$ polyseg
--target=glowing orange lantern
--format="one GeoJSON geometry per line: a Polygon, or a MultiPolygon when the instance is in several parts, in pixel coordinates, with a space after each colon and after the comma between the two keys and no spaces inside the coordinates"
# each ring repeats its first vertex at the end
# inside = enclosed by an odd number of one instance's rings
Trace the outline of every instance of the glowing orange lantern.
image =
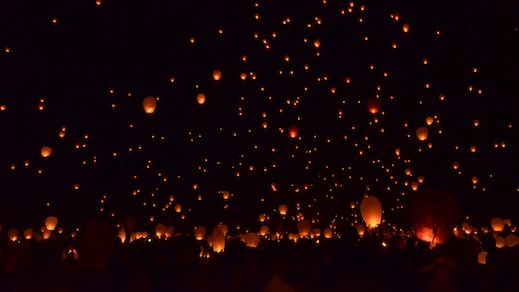
{"type": "Polygon", "coordinates": [[[57,217],[53,216],[50,216],[46,218],[45,222],[45,226],[47,230],[52,231],[55,229],[58,222],[58,221],[57,217]]]}
{"type": "Polygon", "coordinates": [[[380,105],[380,100],[377,98],[371,98],[367,101],[366,105],[368,109],[368,110],[371,114],[375,114],[378,113],[381,103],[380,105]]]}
{"type": "Polygon", "coordinates": [[[41,149],[41,156],[45,158],[49,157],[52,151],[52,148],[48,146],[43,146],[41,149]]]}
{"type": "Polygon", "coordinates": [[[428,135],[428,129],[425,127],[419,127],[416,131],[416,135],[419,140],[421,141],[425,141],[427,139],[428,135]]]}
{"type": "Polygon", "coordinates": [[[382,218],[382,206],[380,201],[376,197],[372,196],[368,196],[366,195],[362,201],[360,205],[360,211],[364,221],[369,228],[377,227],[380,223],[382,218]]]}
{"type": "Polygon", "coordinates": [[[142,105],[145,112],[145,113],[150,114],[154,113],[157,104],[156,102],[156,98],[151,96],[148,96],[143,99],[142,105]]]}
{"type": "Polygon", "coordinates": [[[198,104],[202,105],[204,104],[206,99],[205,94],[201,93],[200,92],[197,96],[197,100],[198,104]]]}
{"type": "Polygon", "coordinates": [[[222,76],[222,72],[220,70],[216,69],[217,70],[213,70],[212,75],[213,75],[213,79],[216,81],[219,81],[220,80],[222,76]]]}
{"type": "Polygon", "coordinates": [[[298,134],[298,128],[295,126],[290,126],[288,131],[289,133],[290,138],[297,138],[298,134]]]}

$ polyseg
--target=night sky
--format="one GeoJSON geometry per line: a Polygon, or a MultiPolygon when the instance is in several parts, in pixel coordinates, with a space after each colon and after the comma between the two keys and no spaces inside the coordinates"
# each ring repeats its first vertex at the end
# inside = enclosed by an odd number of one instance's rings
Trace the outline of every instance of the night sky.
{"type": "Polygon", "coordinates": [[[141,229],[163,223],[180,226],[227,224],[232,231],[238,227],[257,231],[261,225],[296,224],[281,218],[277,210],[280,204],[287,204],[289,219],[301,213],[319,227],[349,225],[361,220],[357,208],[365,193],[381,199],[385,220],[396,227],[409,227],[407,207],[413,184],[424,178],[418,189],[430,187],[449,191],[459,200],[465,220],[477,225],[487,225],[494,216],[519,220],[519,123],[517,117],[517,85],[519,81],[519,3],[501,0],[498,5],[487,1],[365,1],[167,1],[53,0],[49,1],[0,1],[0,223],[3,228],[40,227],[48,215],[55,215],[65,230],[81,227],[93,218],[103,218],[117,225],[128,216],[136,216],[141,229]],[[143,99],[149,96],[156,98],[156,109],[151,115],[143,109],[143,99]],[[428,139],[420,142],[415,133],[420,126],[428,128],[428,139]],[[53,148],[49,158],[40,154],[43,145],[53,148]],[[203,105],[196,98],[200,93],[206,95],[203,105]],[[222,197],[225,190],[231,194],[227,200],[222,197]],[[261,214],[271,218],[260,223],[261,214]],[[220,72],[221,80],[212,76],[220,72]]]}

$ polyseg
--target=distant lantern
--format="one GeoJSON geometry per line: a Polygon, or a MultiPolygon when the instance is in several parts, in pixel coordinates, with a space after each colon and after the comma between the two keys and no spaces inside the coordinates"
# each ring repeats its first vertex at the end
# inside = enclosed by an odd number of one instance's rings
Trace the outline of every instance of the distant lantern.
{"type": "Polygon", "coordinates": [[[477,184],[478,182],[478,177],[476,176],[472,176],[471,180],[473,184],[477,184]]]}
{"type": "Polygon", "coordinates": [[[310,235],[311,230],[311,226],[309,221],[307,220],[304,220],[297,222],[297,227],[299,232],[299,236],[302,238],[307,237],[310,235]]]}
{"type": "Polygon", "coordinates": [[[156,108],[157,103],[156,102],[156,98],[151,96],[148,96],[143,99],[142,105],[145,112],[145,113],[150,114],[154,113],[156,108]]]}
{"type": "Polygon", "coordinates": [[[159,238],[163,237],[165,235],[166,225],[165,225],[161,223],[160,223],[156,225],[155,232],[156,236],[159,238]]]}
{"type": "Polygon", "coordinates": [[[215,81],[219,81],[220,80],[222,76],[222,72],[220,70],[216,69],[217,70],[213,70],[212,74],[213,78],[215,81]]]}
{"type": "Polygon", "coordinates": [[[369,228],[377,227],[380,223],[382,218],[382,206],[380,201],[376,197],[372,196],[365,196],[360,205],[360,211],[363,218],[369,228]]]}
{"type": "Polygon", "coordinates": [[[212,231],[210,238],[212,244],[212,248],[214,252],[219,253],[224,251],[225,247],[226,240],[225,235],[223,231],[220,226],[215,226],[212,231]]]}
{"type": "Polygon", "coordinates": [[[324,237],[327,239],[328,239],[332,238],[333,232],[331,228],[327,227],[326,227],[323,232],[324,233],[324,237]]]}
{"type": "Polygon", "coordinates": [[[402,25],[402,29],[404,33],[407,33],[409,30],[409,24],[407,23],[405,23],[402,25]]]}
{"type": "Polygon", "coordinates": [[[198,226],[195,228],[194,235],[196,240],[203,240],[206,234],[206,228],[203,226],[198,226]]]}
{"type": "Polygon", "coordinates": [[[262,225],[260,228],[260,234],[261,236],[265,236],[268,235],[269,231],[269,227],[265,225],[262,225]]]}
{"type": "Polygon", "coordinates": [[[500,236],[496,236],[495,239],[495,244],[497,248],[504,248],[506,246],[506,242],[504,237],[500,236]]]}
{"type": "Polygon", "coordinates": [[[370,98],[366,103],[368,110],[371,114],[375,114],[378,113],[381,105],[380,100],[377,98],[370,98]]]}
{"type": "Polygon", "coordinates": [[[201,93],[200,92],[197,96],[197,100],[198,104],[202,105],[204,104],[206,99],[205,94],[201,93]]]}
{"type": "Polygon", "coordinates": [[[434,123],[434,118],[432,116],[428,116],[426,119],[426,124],[430,126],[431,125],[434,123]]]}
{"type": "Polygon", "coordinates": [[[499,232],[503,231],[503,230],[505,226],[505,221],[501,218],[497,217],[492,219],[491,220],[491,226],[493,231],[495,232],[499,232]]]}
{"type": "Polygon", "coordinates": [[[58,222],[58,221],[57,217],[53,216],[50,216],[46,218],[45,222],[45,226],[47,230],[52,231],[55,229],[58,222]]]}
{"type": "Polygon", "coordinates": [[[12,228],[8,230],[7,235],[10,241],[17,241],[19,236],[19,234],[18,229],[14,228],[12,228]]]}
{"type": "Polygon", "coordinates": [[[34,233],[32,228],[26,228],[24,231],[24,236],[26,240],[30,240],[32,238],[33,234],[34,233]]]}
{"type": "Polygon", "coordinates": [[[411,223],[417,238],[426,242],[434,243],[443,243],[448,236],[452,234],[454,228],[457,224],[461,213],[459,205],[455,197],[448,192],[434,189],[423,189],[413,194],[409,207],[411,223]]]}
{"type": "Polygon", "coordinates": [[[250,247],[255,248],[259,245],[260,241],[260,238],[258,234],[256,233],[248,232],[250,233],[242,234],[240,237],[242,242],[244,242],[247,247],[250,247]]]}
{"type": "Polygon", "coordinates": [[[313,45],[314,43],[314,46],[315,48],[319,48],[321,44],[321,43],[319,39],[315,39],[313,45]]]}
{"type": "Polygon", "coordinates": [[[222,191],[222,196],[224,200],[225,200],[229,199],[230,195],[230,192],[226,190],[224,191],[222,191]]]}
{"type": "Polygon", "coordinates": [[[412,182],[411,184],[411,188],[413,191],[417,191],[419,186],[419,183],[417,182],[412,182]]]}
{"type": "Polygon", "coordinates": [[[182,208],[181,204],[176,204],[174,208],[175,208],[175,212],[180,213],[182,209],[182,208]]]}
{"type": "Polygon", "coordinates": [[[505,245],[508,247],[513,247],[517,245],[519,245],[519,237],[517,235],[513,234],[510,234],[505,237],[505,245]]]}
{"type": "Polygon", "coordinates": [[[424,182],[424,176],[418,176],[417,180],[418,178],[418,183],[420,183],[420,184],[424,182]]]}
{"type": "Polygon", "coordinates": [[[297,138],[298,134],[298,128],[295,126],[290,126],[289,129],[289,134],[290,138],[297,138]]]}
{"type": "Polygon", "coordinates": [[[278,209],[280,214],[280,215],[285,216],[287,213],[288,209],[287,205],[283,204],[281,205],[280,205],[278,209]]]}
{"type": "Polygon", "coordinates": [[[48,146],[43,146],[41,149],[41,156],[45,158],[49,157],[52,151],[52,148],[48,146]]]}
{"type": "Polygon", "coordinates": [[[488,252],[484,251],[481,251],[478,255],[478,263],[484,265],[488,262],[486,260],[487,258],[488,252]]]}
{"type": "Polygon", "coordinates": [[[427,139],[428,135],[428,129],[425,127],[419,127],[416,131],[416,135],[419,140],[421,141],[425,141],[427,139]]]}
{"type": "Polygon", "coordinates": [[[365,231],[365,227],[364,225],[359,223],[356,227],[356,228],[358,235],[358,236],[362,237],[364,235],[365,231]]]}

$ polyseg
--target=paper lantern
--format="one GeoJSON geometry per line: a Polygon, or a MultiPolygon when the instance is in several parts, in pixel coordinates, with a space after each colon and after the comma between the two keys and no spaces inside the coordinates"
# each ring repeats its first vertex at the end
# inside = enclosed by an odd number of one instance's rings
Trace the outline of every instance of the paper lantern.
{"type": "Polygon", "coordinates": [[[53,216],[50,216],[46,218],[45,222],[45,226],[47,230],[52,231],[55,229],[58,222],[58,221],[57,217],[53,216]]]}
{"type": "Polygon", "coordinates": [[[504,237],[500,236],[496,236],[495,239],[495,244],[497,248],[504,248],[506,246],[506,242],[504,237]]]}
{"type": "Polygon", "coordinates": [[[377,98],[370,98],[366,103],[367,108],[370,113],[372,114],[376,114],[379,112],[380,106],[381,104],[379,99],[377,98]]]}
{"type": "Polygon", "coordinates": [[[143,99],[142,105],[145,112],[145,113],[150,114],[154,113],[156,108],[156,98],[151,96],[148,96],[143,99]]]}
{"type": "Polygon", "coordinates": [[[197,96],[197,100],[198,104],[203,105],[205,103],[206,99],[205,94],[201,93],[200,92],[197,96]]]}
{"type": "Polygon", "coordinates": [[[155,231],[156,236],[159,238],[163,237],[165,233],[166,227],[164,224],[158,223],[160,224],[157,224],[155,231]]]}
{"type": "Polygon", "coordinates": [[[299,235],[301,238],[309,236],[311,231],[311,226],[309,221],[307,220],[303,220],[298,222],[297,221],[297,226],[299,233],[299,235]]]}
{"type": "Polygon", "coordinates": [[[212,248],[214,252],[219,253],[224,251],[226,239],[224,233],[220,227],[221,226],[215,226],[212,231],[210,241],[211,239],[212,248]]]}
{"type": "Polygon", "coordinates": [[[494,232],[499,232],[503,231],[503,230],[505,226],[505,221],[501,218],[498,217],[491,219],[491,226],[494,232]]]}
{"type": "Polygon", "coordinates": [[[409,30],[409,24],[407,23],[405,23],[402,25],[402,29],[404,33],[407,33],[409,30]]]}
{"type": "Polygon", "coordinates": [[[426,124],[429,126],[433,124],[434,122],[434,118],[430,116],[429,115],[426,119],[426,124]]]}
{"type": "Polygon", "coordinates": [[[486,260],[488,254],[489,253],[485,251],[481,251],[478,255],[478,263],[484,265],[487,263],[486,260]]]}
{"type": "Polygon", "coordinates": [[[331,228],[328,227],[324,229],[323,233],[325,238],[328,239],[332,238],[333,234],[333,232],[331,228]]]}
{"type": "Polygon", "coordinates": [[[7,235],[10,241],[14,241],[13,242],[18,240],[19,234],[18,229],[14,228],[12,228],[8,230],[7,235]]]}
{"type": "Polygon", "coordinates": [[[510,234],[505,237],[505,245],[508,247],[513,247],[519,244],[519,237],[514,234],[510,234]]]}
{"type": "Polygon", "coordinates": [[[298,128],[295,126],[290,126],[288,131],[289,133],[290,138],[297,138],[298,134],[298,128]]]}
{"type": "Polygon", "coordinates": [[[364,221],[365,221],[367,227],[371,228],[376,227],[380,224],[382,217],[382,206],[380,201],[376,197],[372,196],[368,196],[366,195],[362,201],[360,205],[360,211],[364,221]]]}
{"type": "Polygon", "coordinates": [[[242,242],[244,242],[247,247],[249,247],[256,248],[260,242],[260,238],[258,234],[249,232],[250,233],[242,234],[240,237],[242,242]]]}
{"type": "Polygon", "coordinates": [[[415,133],[419,141],[425,141],[427,139],[428,135],[428,129],[425,127],[419,127],[416,131],[415,133]]]}
{"type": "Polygon", "coordinates": [[[194,235],[196,240],[203,240],[206,234],[206,230],[204,226],[197,226],[195,229],[194,235]]]}
{"type": "Polygon", "coordinates": [[[265,236],[268,235],[269,231],[269,227],[265,225],[262,225],[260,228],[260,234],[261,236],[265,236]]]}
{"type": "Polygon", "coordinates": [[[24,235],[25,239],[30,240],[32,238],[33,234],[34,233],[32,228],[26,228],[24,231],[24,235]]]}
{"type": "Polygon", "coordinates": [[[52,151],[52,148],[48,146],[44,146],[42,147],[40,152],[42,157],[46,158],[49,157],[52,151]]]}
{"type": "Polygon", "coordinates": [[[278,209],[280,214],[280,215],[285,216],[287,213],[288,209],[287,205],[283,204],[281,205],[280,205],[278,209]]]}
{"type": "Polygon", "coordinates": [[[215,81],[219,81],[220,80],[222,76],[222,72],[220,70],[216,69],[214,70],[213,70],[212,74],[213,78],[215,81]]]}
{"type": "Polygon", "coordinates": [[[452,234],[454,227],[456,226],[461,215],[460,207],[457,201],[449,192],[433,189],[423,189],[413,194],[411,200],[409,210],[411,223],[417,238],[426,242],[435,243],[443,243],[450,234],[452,234]]]}

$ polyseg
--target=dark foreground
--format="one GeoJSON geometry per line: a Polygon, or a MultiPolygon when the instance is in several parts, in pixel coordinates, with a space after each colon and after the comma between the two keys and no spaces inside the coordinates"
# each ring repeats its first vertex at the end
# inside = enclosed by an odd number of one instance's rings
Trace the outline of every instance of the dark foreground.
{"type": "Polygon", "coordinates": [[[203,249],[208,250],[205,241],[195,241],[192,237],[181,236],[168,240],[144,240],[118,245],[108,253],[97,245],[97,253],[79,251],[79,258],[74,259],[73,245],[52,239],[45,242],[4,243],[0,252],[1,275],[0,286],[2,291],[440,291],[519,291],[519,246],[490,251],[486,265],[478,264],[477,255],[481,249],[480,245],[470,241],[452,237],[444,244],[431,249],[425,244],[412,239],[405,241],[397,239],[387,241],[385,247],[376,240],[352,238],[322,240],[317,245],[315,240],[300,240],[297,244],[287,240],[275,241],[262,241],[257,248],[246,247],[238,238],[228,241],[224,252],[219,254],[210,253],[209,258],[200,256],[203,249]]]}

